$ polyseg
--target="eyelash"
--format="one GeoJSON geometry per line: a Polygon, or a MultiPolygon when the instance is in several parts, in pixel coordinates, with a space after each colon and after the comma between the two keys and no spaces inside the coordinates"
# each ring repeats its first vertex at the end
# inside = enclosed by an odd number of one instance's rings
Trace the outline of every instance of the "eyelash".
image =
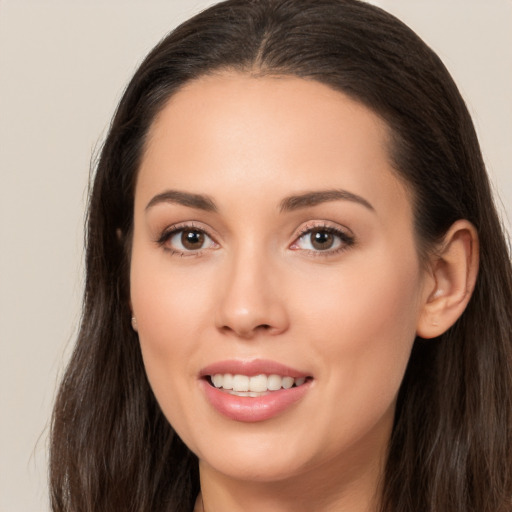
{"type": "MultiPolygon", "coordinates": [[[[355,244],[355,238],[344,231],[324,223],[319,224],[311,224],[307,225],[295,236],[294,241],[289,248],[293,250],[301,250],[297,245],[301,239],[315,231],[333,235],[338,238],[339,246],[334,249],[319,250],[309,249],[301,249],[310,255],[317,257],[326,257],[334,255],[346,250],[355,244]]],[[[197,257],[202,255],[204,251],[212,248],[202,248],[197,250],[181,251],[166,245],[173,237],[180,233],[187,231],[196,232],[204,235],[210,239],[213,244],[218,245],[214,238],[210,236],[207,230],[192,223],[173,225],[164,230],[158,239],[157,244],[162,247],[172,255],[184,257],[197,257]]]]}
{"type": "Polygon", "coordinates": [[[213,243],[217,245],[217,242],[208,233],[204,228],[197,226],[193,223],[183,224],[173,225],[166,228],[158,239],[157,244],[162,247],[172,255],[175,255],[183,257],[199,257],[206,249],[202,248],[197,250],[184,251],[178,250],[166,245],[175,235],[187,231],[196,232],[207,236],[213,243]]]}
{"type": "Polygon", "coordinates": [[[316,231],[333,235],[338,238],[339,246],[334,249],[320,250],[301,249],[314,257],[327,257],[335,255],[346,250],[355,244],[355,237],[340,229],[324,223],[320,223],[318,224],[308,224],[299,232],[291,246],[292,247],[298,243],[303,237],[316,231]]]}

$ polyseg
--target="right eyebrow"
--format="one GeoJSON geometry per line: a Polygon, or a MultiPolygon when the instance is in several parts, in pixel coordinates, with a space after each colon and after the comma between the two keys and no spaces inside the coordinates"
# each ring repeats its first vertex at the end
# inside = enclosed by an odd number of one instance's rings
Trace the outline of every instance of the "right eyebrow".
{"type": "Polygon", "coordinates": [[[145,211],[156,205],[162,203],[170,203],[179,204],[188,207],[212,212],[216,212],[217,208],[213,200],[209,196],[174,190],[167,190],[153,197],[146,206],[145,211]]]}
{"type": "Polygon", "coordinates": [[[302,194],[288,197],[281,202],[280,208],[281,212],[292,211],[317,205],[326,202],[341,200],[345,200],[360,204],[369,210],[373,212],[375,211],[374,207],[364,198],[349,191],[338,189],[334,189],[332,190],[324,190],[307,192],[302,194]]]}

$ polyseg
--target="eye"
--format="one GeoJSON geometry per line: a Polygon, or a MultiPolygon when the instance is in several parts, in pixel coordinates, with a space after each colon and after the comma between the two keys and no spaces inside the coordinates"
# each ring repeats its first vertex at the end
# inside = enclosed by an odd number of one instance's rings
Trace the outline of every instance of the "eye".
{"type": "Polygon", "coordinates": [[[303,250],[315,252],[321,252],[334,253],[346,248],[354,244],[354,238],[346,233],[333,227],[321,226],[307,228],[303,231],[290,248],[294,250],[303,250]]]}
{"type": "Polygon", "coordinates": [[[217,247],[217,243],[203,230],[190,226],[176,227],[166,231],[158,241],[158,243],[174,253],[185,255],[196,254],[203,250],[217,247]]]}

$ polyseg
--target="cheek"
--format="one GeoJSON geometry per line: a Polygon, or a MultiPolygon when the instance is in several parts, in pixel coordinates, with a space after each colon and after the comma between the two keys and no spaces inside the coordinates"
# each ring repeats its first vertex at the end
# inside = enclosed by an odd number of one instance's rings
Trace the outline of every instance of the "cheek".
{"type": "Polygon", "coordinates": [[[171,393],[172,388],[180,389],[192,386],[197,368],[192,368],[193,354],[197,352],[204,319],[211,317],[208,304],[208,298],[202,283],[204,276],[197,276],[191,281],[189,272],[172,271],[166,254],[155,256],[155,252],[147,253],[134,247],[131,265],[131,300],[133,311],[137,319],[139,339],[147,375],[159,402],[166,405],[166,409],[175,409],[181,393],[171,393]]]}
{"type": "MultiPolygon", "coordinates": [[[[392,422],[395,399],[405,371],[415,337],[419,306],[420,273],[415,260],[398,263],[392,258],[386,263],[375,264],[376,259],[372,257],[373,263],[356,268],[346,267],[336,280],[327,280],[316,290],[324,290],[309,296],[309,320],[304,327],[313,339],[317,340],[314,357],[321,369],[320,373],[327,384],[325,404],[338,404],[318,412],[325,415],[324,422],[338,425],[340,429],[349,432],[363,434],[383,418],[392,422]]],[[[325,437],[330,442],[334,442],[333,438],[325,437]]]]}
{"type": "Polygon", "coordinates": [[[143,247],[139,249],[135,246],[132,255],[130,278],[130,293],[133,310],[137,317],[139,328],[139,334],[151,340],[155,350],[167,351],[172,344],[173,350],[185,349],[184,338],[189,343],[194,340],[194,336],[208,310],[208,288],[205,284],[208,278],[196,268],[192,271],[188,267],[177,268],[170,263],[171,256],[163,251],[157,251],[143,247]]]}
{"type": "Polygon", "coordinates": [[[363,257],[359,254],[347,258],[345,263],[337,268],[328,268],[321,272],[309,273],[308,282],[304,280],[308,273],[303,272],[300,281],[300,287],[295,290],[296,296],[301,298],[298,302],[297,318],[303,313],[305,318],[320,331],[324,331],[324,348],[327,341],[330,349],[351,347],[357,352],[363,351],[364,347],[377,348],[380,340],[399,344],[400,340],[413,338],[420,309],[421,284],[422,280],[419,264],[412,250],[405,254],[398,254],[384,249],[380,251],[372,251],[363,257]]]}

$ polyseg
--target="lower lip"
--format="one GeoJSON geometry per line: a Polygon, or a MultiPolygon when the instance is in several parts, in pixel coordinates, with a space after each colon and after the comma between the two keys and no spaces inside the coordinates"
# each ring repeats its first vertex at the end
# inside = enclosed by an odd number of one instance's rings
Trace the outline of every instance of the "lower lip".
{"type": "Polygon", "coordinates": [[[270,392],[265,395],[257,397],[244,397],[233,395],[214,387],[205,379],[201,379],[201,384],[208,400],[213,407],[221,414],[233,420],[243,422],[258,422],[268,420],[282,413],[302,398],[306,394],[310,387],[310,380],[300,386],[270,392]]]}

